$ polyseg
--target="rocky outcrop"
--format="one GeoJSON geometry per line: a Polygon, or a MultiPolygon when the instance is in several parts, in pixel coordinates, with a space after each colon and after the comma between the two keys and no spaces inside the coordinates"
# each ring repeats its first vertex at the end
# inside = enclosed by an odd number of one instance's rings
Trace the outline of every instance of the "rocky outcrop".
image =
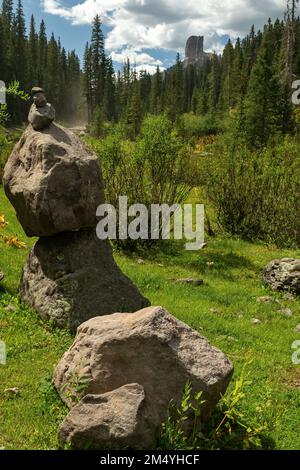
{"type": "Polygon", "coordinates": [[[154,447],[156,441],[155,434],[155,430],[151,424],[151,416],[147,416],[147,409],[145,403],[145,392],[142,386],[138,384],[129,384],[101,395],[86,395],[70,412],[60,427],[59,432],[59,440],[64,443],[71,443],[73,448],[78,449],[101,449],[105,450],[140,449],[150,449],[154,447]]]}
{"type": "Polygon", "coordinates": [[[289,258],[285,258],[280,260],[274,260],[266,267],[264,271],[263,276],[265,283],[269,285],[274,291],[282,291],[289,292],[295,295],[300,295],[300,259],[289,258]]]}
{"type": "MultiPolygon", "coordinates": [[[[222,352],[211,345],[208,340],[174,317],[161,307],[150,307],[134,313],[121,313],[95,318],[81,325],[78,329],[74,344],[65,354],[55,370],[53,382],[63,401],[71,408],[86,395],[102,395],[129,384],[138,383],[145,391],[145,406],[142,420],[147,417],[147,428],[157,437],[161,424],[166,421],[170,400],[180,402],[185,384],[190,381],[195,391],[202,391],[205,402],[202,413],[202,420],[208,419],[219,400],[221,395],[225,393],[233,372],[233,365],[222,352]],[[78,388],[78,384],[84,385],[78,388]]],[[[88,412],[93,414],[91,405],[88,412]]],[[[142,441],[135,444],[143,445],[142,441]]]]}
{"type": "Polygon", "coordinates": [[[208,58],[209,56],[204,51],[204,37],[202,36],[192,36],[190,37],[189,37],[186,44],[184,65],[187,66],[191,64],[196,64],[202,66],[208,58]]]}
{"type": "Polygon", "coordinates": [[[30,126],[26,129],[20,140],[16,145],[5,167],[3,182],[6,195],[14,207],[19,221],[28,236],[44,237],[68,231],[80,230],[82,228],[90,228],[96,225],[96,210],[99,204],[104,203],[104,196],[102,176],[97,157],[88,149],[78,137],[68,130],[55,124],[51,124],[47,129],[37,132],[30,126]]]}
{"type": "MultiPolygon", "coordinates": [[[[40,313],[42,317],[53,321],[56,326],[71,328],[75,332],[78,325],[92,317],[109,314],[118,311],[135,311],[150,304],[126,276],[125,277],[114,262],[109,243],[96,238],[96,209],[104,200],[103,180],[97,156],[85,146],[83,142],[70,131],[47,120],[41,124],[42,129],[37,132],[35,122],[30,118],[30,124],[15,147],[5,167],[3,183],[6,194],[15,209],[21,225],[28,236],[41,237],[33,247],[26,262],[21,278],[20,293],[22,300],[40,313]]],[[[43,113],[46,99],[41,88],[36,87],[32,90],[34,103],[30,113],[43,113]]]]}
{"type": "Polygon", "coordinates": [[[25,303],[39,312],[43,318],[53,321],[57,326],[70,328],[74,333],[79,325],[89,319],[97,316],[110,314],[119,311],[132,311],[148,306],[149,302],[142,296],[134,285],[120,270],[114,261],[111,248],[109,242],[98,240],[94,229],[63,233],[55,236],[41,238],[32,248],[23,270],[20,286],[20,296],[25,303]]]}

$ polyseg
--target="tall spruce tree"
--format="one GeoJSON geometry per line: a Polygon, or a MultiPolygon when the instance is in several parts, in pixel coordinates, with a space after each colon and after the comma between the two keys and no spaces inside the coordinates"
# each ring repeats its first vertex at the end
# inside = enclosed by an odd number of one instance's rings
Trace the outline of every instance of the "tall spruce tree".
{"type": "Polygon", "coordinates": [[[38,38],[39,49],[38,51],[39,55],[38,64],[38,82],[39,84],[47,89],[47,80],[48,76],[47,71],[47,54],[48,44],[46,32],[46,28],[44,20],[42,20],[40,24],[40,26],[38,38]]]}
{"type": "Polygon", "coordinates": [[[103,36],[101,20],[98,14],[94,19],[92,32],[91,43],[91,86],[92,98],[91,102],[92,112],[97,108],[95,107],[101,107],[103,104],[105,82],[106,70],[106,60],[104,48],[104,36],[103,36]]]}
{"type": "Polygon", "coordinates": [[[286,111],[286,107],[282,98],[285,94],[285,83],[282,83],[278,65],[274,60],[274,33],[272,25],[268,25],[264,33],[263,41],[258,56],[257,62],[254,66],[251,73],[245,104],[245,116],[244,129],[249,146],[262,146],[267,144],[270,136],[283,131],[283,121],[286,111]]]}
{"type": "Polygon", "coordinates": [[[35,21],[34,17],[32,14],[30,24],[30,30],[28,44],[28,76],[30,84],[38,84],[38,73],[39,59],[38,40],[38,36],[36,32],[35,21]]]}
{"type": "Polygon", "coordinates": [[[156,72],[152,80],[151,94],[150,101],[150,112],[153,114],[159,114],[162,110],[162,102],[161,98],[162,92],[162,76],[160,70],[159,65],[157,65],[156,72]]]}

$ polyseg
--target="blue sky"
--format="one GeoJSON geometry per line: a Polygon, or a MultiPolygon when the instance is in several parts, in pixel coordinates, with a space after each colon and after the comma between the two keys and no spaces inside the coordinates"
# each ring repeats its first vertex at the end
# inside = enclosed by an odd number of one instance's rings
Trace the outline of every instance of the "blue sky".
{"type": "Polygon", "coordinates": [[[62,43],[68,50],[75,49],[81,58],[86,43],[90,37],[90,24],[96,13],[100,14],[103,20],[107,51],[112,57],[116,66],[120,66],[127,56],[140,68],[147,68],[150,72],[155,70],[157,63],[164,69],[173,63],[177,51],[183,54],[186,39],[191,35],[205,35],[205,50],[220,52],[230,36],[233,40],[238,36],[245,36],[253,23],[259,29],[271,16],[272,20],[283,16],[286,0],[133,0],[23,0],[25,13],[28,21],[33,12],[38,23],[44,17],[49,35],[53,30],[55,35],[61,37],[62,43]]]}

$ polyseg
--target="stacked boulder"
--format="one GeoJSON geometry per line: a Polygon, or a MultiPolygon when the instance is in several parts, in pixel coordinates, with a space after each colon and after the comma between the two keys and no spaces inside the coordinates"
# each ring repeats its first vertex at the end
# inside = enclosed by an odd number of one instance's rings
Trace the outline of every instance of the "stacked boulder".
{"type": "Polygon", "coordinates": [[[51,104],[47,103],[43,90],[37,87],[32,90],[34,102],[29,113],[29,125],[16,145],[5,167],[3,182],[6,195],[14,207],[18,218],[27,236],[40,238],[31,250],[23,271],[20,287],[20,296],[25,303],[39,312],[43,318],[51,320],[58,326],[70,328],[74,331],[83,322],[96,316],[109,314],[118,311],[135,311],[150,304],[132,283],[119,269],[114,262],[109,242],[97,239],[95,227],[97,223],[96,212],[98,205],[104,202],[104,189],[101,171],[97,157],[79,138],[70,131],[54,123],[55,112],[51,104]]]}
{"type": "Polygon", "coordinates": [[[48,126],[54,121],[55,117],[55,111],[51,104],[47,102],[43,89],[35,86],[32,90],[33,98],[33,104],[31,107],[29,114],[28,119],[35,131],[41,130],[48,126]]]}
{"type": "Polygon", "coordinates": [[[225,392],[233,374],[233,366],[225,354],[211,345],[207,339],[174,317],[161,307],[150,307],[134,313],[122,313],[94,318],[81,325],[78,329],[75,341],[71,347],[65,354],[55,370],[53,382],[62,399],[71,410],[59,429],[59,437],[62,442],[71,443],[75,448],[86,449],[88,445],[90,449],[152,449],[156,446],[162,424],[167,420],[169,403],[172,399],[176,405],[180,403],[185,385],[190,382],[195,393],[202,390],[203,407],[201,415],[202,422],[209,418],[220,398],[225,392]]]}

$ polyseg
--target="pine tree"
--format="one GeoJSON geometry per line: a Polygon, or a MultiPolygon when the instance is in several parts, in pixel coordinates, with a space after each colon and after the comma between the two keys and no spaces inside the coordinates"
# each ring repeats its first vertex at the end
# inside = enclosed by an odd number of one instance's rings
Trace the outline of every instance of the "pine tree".
{"type": "MultiPolygon", "coordinates": [[[[65,88],[67,117],[74,121],[75,116],[80,104],[80,97],[81,89],[80,91],[81,80],[81,76],[80,63],[79,59],[74,50],[67,54],[66,69],[66,84],[65,88]]],[[[64,47],[62,50],[62,60],[64,63],[65,52],[64,47]]]]}
{"type": "Polygon", "coordinates": [[[240,38],[238,38],[235,45],[234,52],[232,76],[232,80],[233,106],[237,105],[246,93],[246,88],[242,80],[242,72],[244,61],[240,38]]]}
{"type": "Polygon", "coordinates": [[[0,16],[0,79],[3,80],[4,80],[5,67],[5,56],[6,58],[5,49],[4,35],[3,24],[3,19],[1,15],[0,16]]]}
{"type": "Polygon", "coordinates": [[[92,119],[92,63],[92,58],[91,49],[88,43],[87,43],[85,48],[83,64],[83,92],[86,99],[88,111],[88,122],[90,123],[92,119]]]}
{"type": "Polygon", "coordinates": [[[2,15],[1,13],[2,23],[3,47],[2,51],[4,66],[1,77],[1,80],[8,82],[13,72],[13,68],[12,59],[13,55],[12,46],[13,7],[13,0],[3,0],[2,5],[2,15]]]}
{"type": "Polygon", "coordinates": [[[55,106],[59,115],[60,110],[60,106],[59,99],[60,93],[59,68],[60,61],[58,44],[55,38],[53,33],[52,33],[47,49],[47,96],[50,102],[55,106]]]}
{"type": "Polygon", "coordinates": [[[25,19],[23,9],[22,1],[18,0],[16,12],[13,22],[14,41],[13,42],[13,70],[14,78],[19,81],[21,87],[25,87],[28,83],[27,67],[26,54],[27,49],[26,44],[26,36],[25,19]]]}
{"type": "Polygon", "coordinates": [[[288,111],[281,97],[285,95],[285,87],[280,78],[279,68],[274,59],[274,40],[273,29],[269,26],[265,32],[262,45],[259,52],[257,61],[252,70],[245,102],[245,118],[244,129],[249,146],[261,146],[266,144],[271,136],[282,131],[284,114],[288,111]]]}
{"type": "Polygon", "coordinates": [[[4,19],[6,24],[7,24],[9,30],[11,28],[13,20],[13,0],[3,0],[2,3],[2,16],[4,19]]]}
{"type": "Polygon", "coordinates": [[[142,106],[140,90],[140,84],[137,78],[137,74],[133,70],[132,75],[131,91],[126,112],[126,116],[125,120],[127,127],[128,137],[133,140],[137,137],[140,129],[142,117],[142,106]]]}
{"type": "Polygon", "coordinates": [[[105,82],[106,68],[106,60],[104,48],[104,40],[101,21],[99,15],[96,15],[93,24],[91,43],[91,84],[92,98],[91,102],[92,108],[92,113],[96,108],[98,106],[102,106],[103,102],[105,82]]]}
{"type": "Polygon", "coordinates": [[[208,77],[208,111],[211,113],[215,113],[218,104],[220,91],[220,61],[218,55],[214,53],[212,61],[211,71],[208,77]]]}
{"type": "Polygon", "coordinates": [[[172,120],[176,120],[183,112],[184,108],[184,73],[183,66],[179,52],[176,56],[176,63],[172,70],[169,73],[167,80],[166,91],[167,111],[169,116],[172,120]]]}
{"type": "Polygon", "coordinates": [[[161,99],[162,89],[162,77],[159,66],[157,66],[156,72],[152,80],[152,84],[150,102],[150,112],[153,114],[159,114],[162,110],[162,103],[161,99]]]}
{"type": "Polygon", "coordinates": [[[219,107],[222,112],[227,112],[233,107],[234,103],[234,92],[233,71],[234,51],[231,40],[229,40],[225,48],[224,47],[222,62],[221,70],[220,93],[219,107]]]}
{"type": "Polygon", "coordinates": [[[30,31],[28,45],[28,60],[29,80],[30,84],[38,85],[38,69],[39,61],[38,40],[38,36],[36,32],[34,16],[32,14],[30,24],[30,31]]]}
{"type": "Polygon", "coordinates": [[[107,62],[106,70],[105,85],[103,103],[103,116],[105,120],[110,121],[115,121],[116,117],[115,100],[115,79],[113,66],[112,59],[108,57],[107,62]]]}
{"type": "Polygon", "coordinates": [[[38,49],[39,54],[38,59],[38,81],[39,85],[47,89],[47,50],[48,46],[47,42],[46,29],[44,21],[42,19],[40,26],[38,38],[38,49]]]}
{"type": "Polygon", "coordinates": [[[141,103],[142,101],[143,115],[144,115],[148,112],[150,104],[151,84],[151,77],[149,73],[145,70],[141,70],[139,74],[140,91],[141,103]]]}
{"type": "Polygon", "coordinates": [[[293,66],[295,51],[295,15],[297,7],[299,3],[299,0],[287,0],[287,7],[285,15],[286,23],[286,38],[285,51],[286,49],[285,58],[285,67],[286,79],[290,87],[294,78],[293,71],[293,66]]]}

